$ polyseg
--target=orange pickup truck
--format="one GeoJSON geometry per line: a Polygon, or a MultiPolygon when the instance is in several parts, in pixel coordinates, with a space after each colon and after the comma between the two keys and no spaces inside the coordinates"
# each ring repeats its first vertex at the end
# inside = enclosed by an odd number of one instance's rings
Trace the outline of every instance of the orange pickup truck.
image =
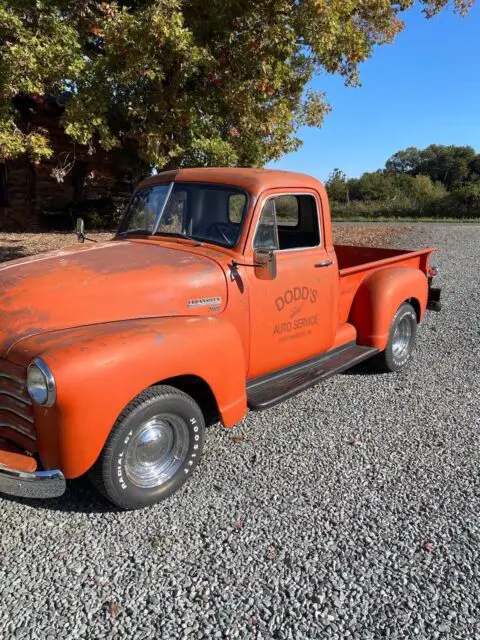
{"type": "MultiPolygon", "coordinates": [[[[268,170],[211,168],[164,172],[143,181],[136,190],[113,240],[102,244],[85,243],[68,250],[7,262],[0,266],[0,492],[25,497],[52,498],[65,492],[66,480],[88,473],[99,490],[119,508],[131,509],[153,504],[172,494],[191,476],[201,456],[205,427],[219,420],[227,428],[243,419],[248,408],[260,411],[368,358],[379,369],[397,372],[406,366],[414,349],[417,327],[427,309],[440,309],[440,290],[431,285],[436,270],[428,264],[433,249],[409,251],[333,245],[328,199],[322,184],[307,175],[268,170]]],[[[81,220],[76,233],[85,240],[81,220]]]]}

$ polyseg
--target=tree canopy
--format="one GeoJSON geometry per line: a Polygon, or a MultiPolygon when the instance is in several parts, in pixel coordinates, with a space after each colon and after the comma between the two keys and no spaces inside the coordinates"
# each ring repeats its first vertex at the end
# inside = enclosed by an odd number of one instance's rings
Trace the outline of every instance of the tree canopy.
{"type": "MultiPolygon", "coordinates": [[[[12,100],[19,95],[39,96],[67,92],[71,95],[63,117],[63,126],[74,142],[107,149],[119,146],[147,165],[161,168],[194,165],[260,165],[300,146],[296,133],[301,125],[320,126],[329,107],[323,94],[304,90],[312,75],[323,72],[340,74],[351,85],[359,84],[358,65],[369,57],[376,46],[391,42],[402,28],[401,13],[413,5],[413,0],[236,0],[158,0],[105,1],[79,0],[0,0],[0,160],[26,154],[35,159],[52,155],[47,131],[21,128],[12,100]]],[[[449,5],[448,0],[422,0],[427,18],[449,5]]],[[[472,3],[468,0],[454,0],[455,11],[465,13],[472,3]]]]}
{"type": "Polygon", "coordinates": [[[425,215],[456,217],[480,217],[480,155],[470,146],[439,145],[433,144],[424,149],[410,147],[394,154],[386,163],[385,168],[372,172],[365,172],[358,178],[348,178],[339,168],[334,169],[327,180],[326,185],[334,210],[341,216],[363,215],[370,217],[378,215],[412,216],[425,215]]]}
{"type": "Polygon", "coordinates": [[[386,170],[396,174],[427,175],[434,181],[440,181],[448,190],[480,175],[480,157],[471,146],[446,146],[433,144],[422,150],[412,147],[394,154],[386,163],[386,170]]]}

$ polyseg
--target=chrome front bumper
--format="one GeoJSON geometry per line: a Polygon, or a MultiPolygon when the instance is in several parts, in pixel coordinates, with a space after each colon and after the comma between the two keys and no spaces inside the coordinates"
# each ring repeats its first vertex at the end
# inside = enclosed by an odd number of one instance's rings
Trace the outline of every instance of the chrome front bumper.
{"type": "Polygon", "coordinates": [[[61,471],[56,470],[29,472],[16,470],[0,465],[0,493],[27,498],[37,498],[42,499],[59,497],[65,492],[66,486],[66,481],[61,471]]]}

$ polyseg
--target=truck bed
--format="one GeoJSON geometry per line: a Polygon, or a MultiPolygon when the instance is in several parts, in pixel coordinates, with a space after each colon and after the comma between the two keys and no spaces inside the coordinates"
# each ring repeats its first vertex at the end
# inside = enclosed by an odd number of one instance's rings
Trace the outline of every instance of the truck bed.
{"type": "Polygon", "coordinates": [[[414,262],[416,266],[426,272],[426,264],[429,256],[435,249],[430,248],[417,251],[383,248],[378,248],[344,245],[335,245],[335,249],[341,276],[350,274],[358,271],[369,270],[380,266],[398,263],[410,262],[411,259],[420,258],[414,262]]]}
{"type": "Polygon", "coordinates": [[[435,251],[433,247],[415,251],[396,249],[363,247],[346,245],[334,245],[338,263],[340,281],[339,285],[340,301],[340,322],[347,322],[352,302],[356,292],[363,279],[371,272],[380,268],[395,265],[412,267],[427,273],[429,256],[435,251]]]}

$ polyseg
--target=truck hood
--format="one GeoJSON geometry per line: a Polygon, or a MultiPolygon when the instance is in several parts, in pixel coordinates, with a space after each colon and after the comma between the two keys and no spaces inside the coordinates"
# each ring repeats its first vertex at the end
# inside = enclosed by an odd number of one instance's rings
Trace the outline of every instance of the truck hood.
{"type": "Polygon", "coordinates": [[[169,316],[210,315],[220,313],[225,306],[227,293],[225,275],[220,265],[212,258],[190,251],[188,245],[161,244],[154,241],[122,240],[93,245],[82,245],[69,249],[12,261],[0,266],[0,357],[4,357],[15,343],[25,337],[67,328],[138,318],[169,316]]]}

